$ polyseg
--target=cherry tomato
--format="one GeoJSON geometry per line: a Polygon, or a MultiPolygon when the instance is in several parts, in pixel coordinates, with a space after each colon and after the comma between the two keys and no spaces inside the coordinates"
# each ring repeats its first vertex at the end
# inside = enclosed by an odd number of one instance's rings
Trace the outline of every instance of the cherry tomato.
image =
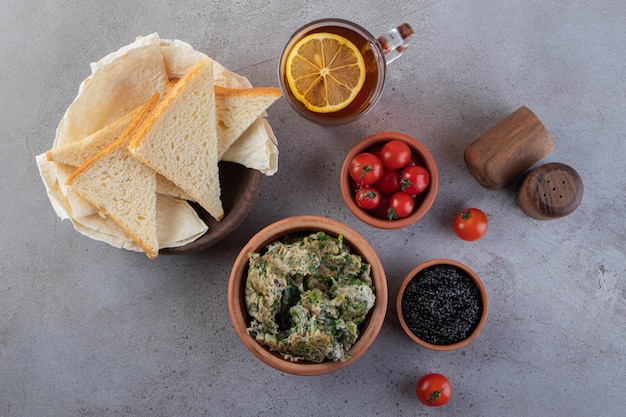
{"type": "Polygon", "coordinates": [[[371,153],[382,159],[381,154],[381,150],[383,146],[383,144],[377,144],[370,147],[365,151],[371,153]]]}
{"type": "Polygon", "coordinates": [[[405,192],[412,195],[421,193],[428,187],[430,180],[429,172],[423,166],[408,166],[403,169],[402,174],[401,188],[405,192]]]}
{"type": "Polygon", "coordinates": [[[349,173],[353,180],[362,185],[367,185],[375,183],[381,177],[383,170],[383,166],[381,160],[375,155],[368,152],[357,154],[351,161],[349,167],[349,173]]]}
{"type": "Polygon", "coordinates": [[[436,373],[432,373],[424,376],[419,380],[416,386],[416,393],[419,400],[424,404],[430,406],[441,406],[448,402],[452,394],[452,387],[450,381],[443,375],[436,373]]]}
{"type": "Polygon", "coordinates": [[[456,215],[453,221],[453,228],[456,234],[462,239],[468,241],[474,241],[479,239],[487,233],[488,225],[488,220],[484,212],[476,208],[469,208],[456,215]]]}
{"type": "Polygon", "coordinates": [[[398,140],[391,140],[384,144],[380,153],[382,162],[385,167],[389,169],[399,169],[407,165],[411,158],[412,153],[410,147],[405,142],[398,140]]]}
{"type": "Polygon", "coordinates": [[[408,216],[414,211],[415,203],[412,196],[402,191],[399,191],[391,195],[389,204],[388,215],[387,217],[391,220],[396,219],[403,218],[408,216]]]}
{"type": "Polygon", "coordinates": [[[408,163],[407,162],[407,166],[413,166],[417,165],[419,166],[423,166],[423,163],[421,159],[417,154],[413,153],[408,163]]]}
{"type": "Polygon", "coordinates": [[[380,179],[375,183],[375,187],[382,193],[387,194],[391,194],[401,189],[401,184],[402,176],[401,172],[397,170],[393,170],[385,168],[380,179]]]}
{"type": "Polygon", "coordinates": [[[390,200],[388,195],[383,194],[382,193],[381,198],[379,205],[375,208],[371,210],[369,210],[369,213],[375,217],[382,219],[388,219],[389,200],[390,200]]]}
{"type": "Polygon", "coordinates": [[[369,210],[376,208],[380,204],[381,196],[380,192],[376,188],[365,186],[356,192],[355,199],[356,204],[360,207],[364,209],[369,210]]]}

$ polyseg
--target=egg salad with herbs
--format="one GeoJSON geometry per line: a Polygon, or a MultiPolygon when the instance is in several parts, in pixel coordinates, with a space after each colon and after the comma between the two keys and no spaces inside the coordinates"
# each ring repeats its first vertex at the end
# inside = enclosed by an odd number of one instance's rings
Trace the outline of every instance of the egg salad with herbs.
{"type": "Polygon", "coordinates": [[[247,333],[260,343],[281,354],[287,360],[321,362],[327,360],[344,361],[350,358],[349,351],[359,336],[359,328],[366,321],[367,315],[376,302],[371,276],[371,266],[344,244],[342,235],[336,238],[321,231],[304,237],[294,236],[269,244],[264,253],[252,253],[249,257],[249,268],[245,291],[245,302],[252,321],[247,333]]]}

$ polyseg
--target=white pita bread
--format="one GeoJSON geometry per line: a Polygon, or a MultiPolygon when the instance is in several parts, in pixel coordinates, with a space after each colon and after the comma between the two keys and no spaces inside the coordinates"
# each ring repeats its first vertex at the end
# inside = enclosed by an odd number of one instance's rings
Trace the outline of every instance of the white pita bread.
{"type": "Polygon", "coordinates": [[[157,92],[163,95],[168,78],[161,52],[159,36],[154,34],[138,40],[108,55],[99,61],[91,64],[92,74],[81,85],[77,96],[66,112],[57,130],[54,146],[58,146],[81,139],[115,121],[145,103],[157,92]]]}
{"type": "MultiPolygon", "coordinates": [[[[156,92],[164,94],[166,90],[165,86],[170,79],[179,78],[194,64],[207,56],[183,41],[162,39],[154,33],[144,37],[139,37],[133,42],[91,64],[91,75],[81,83],[77,96],[65,113],[57,128],[53,148],[80,140],[104,127],[143,104],[156,92]]],[[[35,158],[50,201],[55,213],[62,219],[70,219],[75,229],[90,238],[106,242],[116,247],[134,250],[140,250],[120,228],[108,219],[99,216],[96,209],[64,184],[75,168],[62,164],[48,161],[44,153],[35,158]]],[[[159,246],[163,248],[181,246],[195,240],[206,232],[207,228],[195,211],[186,201],[157,194],[157,217],[159,246]]],[[[224,156],[224,160],[235,162],[272,176],[277,170],[278,151],[275,136],[265,118],[261,117],[235,142],[224,156]]],[[[215,84],[230,88],[250,88],[251,84],[248,79],[228,70],[214,61],[215,84]]]]}

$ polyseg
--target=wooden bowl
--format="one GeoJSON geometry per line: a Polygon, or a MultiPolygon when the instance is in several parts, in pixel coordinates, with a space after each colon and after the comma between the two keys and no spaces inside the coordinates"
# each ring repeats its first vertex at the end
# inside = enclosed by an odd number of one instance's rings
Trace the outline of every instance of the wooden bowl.
{"type": "Polygon", "coordinates": [[[259,231],[243,248],[235,260],[230,276],[228,288],[228,303],[230,316],[234,327],[239,337],[252,354],[265,363],[280,371],[292,374],[308,376],[326,374],[348,366],[359,358],[369,347],[376,337],[384,321],[388,300],[387,283],[383,267],[375,251],[361,235],[343,224],[327,218],[314,216],[296,216],[278,221],[259,231]],[[359,337],[350,350],[351,357],[343,363],[329,360],[321,363],[304,361],[292,362],[286,359],[281,355],[260,344],[248,334],[247,330],[250,325],[250,320],[244,298],[244,293],[247,277],[250,253],[262,251],[269,244],[287,235],[297,233],[315,233],[320,231],[335,237],[342,236],[345,244],[349,245],[353,253],[360,255],[366,263],[371,264],[371,274],[376,296],[376,302],[360,332],[359,337]]]}
{"type": "Polygon", "coordinates": [[[429,210],[434,202],[438,191],[439,177],[437,165],[431,153],[421,142],[407,135],[396,132],[382,132],[370,136],[357,143],[349,152],[345,158],[340,173],[340,187],[342,196],[349,210],[359,219],[370,226],[382,229],[400,229],[413,224],[422,218],[429,210]],[[424,167],[430,173],[430,183],[428,188],[417,196],[414,210],[408,217],[392,220],[379,218],[358,206],[354,201],[355,189],[354,184],[349,175],[349,168],[350,162],[355,155],[394,139],[400,140],[408,144],[414,154],[420,158],[424,167]]]}
{"type": "Polygon", "coordinates": [[[478,275],[465,265],[457,261],[445,259],[435,259],[419,265],[409,272],[403,281],[398,292],[396,303],[397,313],[401,326],[405,332],[413,341],[426,348],[441,351],[447,351],[461,348],[467,345],[478,335],[482,328],[486,319],[488,308],[488,298],[483,284],[478,275]],[[479,295],[479,301],[480,307],[478,320],[473,325],[471,332],[464,338],[453,343],[443,344],[435,344],[418,337],[409,327],[405,318],[405,314],[403,310],[403,297],[408,284],[422,272],[428,268],[436,267],[443,265],[452,266],[463,275],[468,276],[474,283],[479,295]]]}
{"type": "Polygon", "coordinates": [[[222,202],[225,214],[224,218],[218,222],[201,207],[193,202],[192,205],[202,220],[210,227],[206,233],[194,241],[179,247],[160,249],[159,254],[169,255],[186,254],[199,251],[210,247],[220,242],[233,232],[244,220],[256,202],[260,191],[264,174],[258,171],[236,163],[221,161],[219,165],[219,170],[222,202]]]}

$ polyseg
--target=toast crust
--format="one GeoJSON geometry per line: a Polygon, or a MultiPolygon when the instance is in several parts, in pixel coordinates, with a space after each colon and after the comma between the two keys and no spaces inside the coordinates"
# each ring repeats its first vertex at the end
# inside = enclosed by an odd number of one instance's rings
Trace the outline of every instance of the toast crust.
{"type": "MultiPolygon", "coordinates": [[[[209,58],[198,61],[178,82],[171,84],[165,97],[139,126],[129,144],[128,148],[135,157],[177,185],[196,201],[218,221],[225,217],[220,197],[221,192],[219,182],[215,109],[210,114],[198,116],[205,119],[199,123],[215,138],[206,138],[202,145],[211,144],[200,152],[200,147],[196,150],[194,156],[180,154],[174,156],[176,163],[157,155],[147,155],[148,151],[159,152],[148,148],[152,145],[145,140],[159,140],[163,136],[154,136],[168,133],[151,133],[162,123],[166,123],[170,119],[176,120],[181,114],[175,114],[179,107],[185,105],[198,91],[192,89],[203,81],[201,77],[208,76],[213,77],[213,60],[209,58]],[[205,188],[201,190],[197,182],[201,180],[205,188]],[[195,177],[197,173],[205,178],[195,177]],[[207,121],[206,127],[203,121],[207,121]],[[186,171],[186,176],[182,173],[186,171]]],[[[207,100],[212,101],[213,110],[215,100],[213,88],[214,84],[211,81],[210,90],[211,98],[204,97],[199,99],[193,113],[188,113],[192,123],[196,124],[195,111],[200,110],[205,110],[204,105],[207,100]]],[[[180,145],[184,147],[189,144],[180,141],[175,144],[171,142],[167,145],[174,147],[180,145]]],[[[197,132],[191,127],[193,139],[199,137],[197,132]]],[[[205,85],[200,84],[204,91],[205,85]]],[[[154,149],[159,149],[161,143],[154,149]]]]}
{"type": "MultiPolygon", "coordinates": [[[[77,178],[86,173],[97,163],[121,148],[128,153],[126,147],[135,129],[150,112],[158,102],[159,98],[158,92],[142,107],[136,118],[132,120],[122,135],[116,139],[74,171],[66,180],[66,184],[71,186],[77,178]]],[[[150,259],[154,259],[158,254],[159,249],[156,234],[156,216],[154,219],[154,236],[143,236],[136,232],[126,223],[122,217],[108,209],[106,204],[101,204],[95,201],[92,195],[77,188],[74,190],[79,194],[87,201],[98,209],[99,213],[110,219],[118,225],[146,254],[150,259]]],[[[154,179],[155,193],[156,191],[156,173],[153,173],[154,179]]],[[[138,160],[136,164],[142,164],[138,160]]],[[[148,215],[141,213],[140,216],[148,215]]],[[[147,167],[143,168],[152,170],[147,167]]],[[[156,200],[156,193],[154,197],[156,200]]]]}
{"type": "Polygon", "coordinates": [[[75,170],[66,180],[66,185],[71,185],[75,178],[105,156],[120,146],[128,143],[132,137],[136,128],[140,125],[142,121],[152,110],[159,101],[160,96],[157,92],[141,109],[135,118],[129,124],[122,135],[107,145],[107,146],[92,157],[75,170]]]}
{"type": "Polygon", "coordinates": [[[215,85],[214,88],[216,96],[221,97],[225,97],[234,96],[244,98],[251,97],[251,98],[263,96],[279,98],[282,97],[282,93],[280,89],[273,87],[255,87],[239,89],[228,88],[217,85],[215,85]]]}

